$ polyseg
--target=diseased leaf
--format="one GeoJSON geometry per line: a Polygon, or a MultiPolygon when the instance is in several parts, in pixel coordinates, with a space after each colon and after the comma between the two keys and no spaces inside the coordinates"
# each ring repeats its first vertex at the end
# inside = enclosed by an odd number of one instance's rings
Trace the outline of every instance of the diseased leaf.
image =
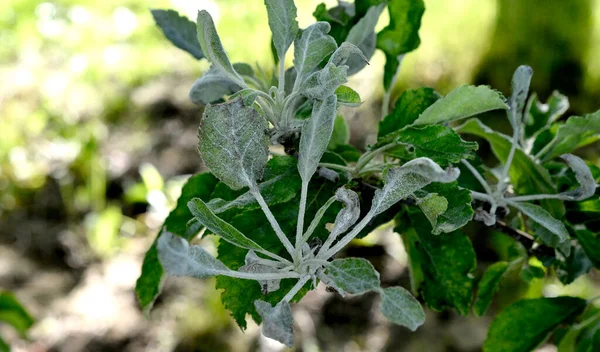
{"type": "MultiPolygon", "coordinates": [[[[536,162],[520,148],[517,147],[509,172],[510,179],[514,187],[516,193],[520,195],[535,194],[556,194],[556,189],[549,173],[543,166],[536,162]]],[[[456,128],[456,132],[472,134],[480,137],[486,140],[490,145],[495,156],[501,163],[505,163],[509,155],[512,143],[511,138],[498,132],[494,131],[477,119],[471,119],[464,124],[456,128]]],[[[542,200],[541,205],[555,217],[561,217],[564,213],[564,204],[559,200],[542,200]]]]}
{"type": "Polygon", "coordinates": [[[293,346],[294,339],[293,332],[293,318],[289,302],[285,301],[280,302],[274,308],[270,303],[260,300],[256,300],[254,304],[258,313],[262,319],[262,326],[261,330],[263,335],[276,340],[284,344],[289,347],[293,346]]]}
{"type": "Polygon", "coordinates": [[[337,99],[335,95],[331,95],[326,99],[322,101],[317,101],[314,103],[312,115],[309,119],[304,122],[301,132],[300,143],[300,154],[298,162],[298,169],[301,177],[304,182],[308,182],[314,174],[330,140],[333,130],[337,107],[336,103],[337,99]]]}
{"type": "MultiPolygon", "coordinates": [[[[245,265],[237,269],[242,272],[257,273],[270,273],[274,272],[274,270],[282,268],[282,263],[265,259],[258,257],[254,251],[250,250],[246,256],[245,261],[245,265]]],[[[279,290],[281,281],[280,279],[275,279],[271,280],[257,280],[261,287],[263,294],[267,294],[279,290]]]]}
{"type": "Polygon", "coordinates": [[[203,53],[212,64],[222,70],[234,82],[240,87],[245,88],[246,86],[243,80],[235,70],[232,65],[223,47],[211,16],[207,11],[203,10],[198,12],[197,21],[197,38],[203,53]]]}
{"type": "Polygon", "coordinates": [[[592,114],[589,114],[583,117],[575,116],[571,117],[563,124],[559,126],[555,137],[550,143],[555,144],[551,151],[544,156],[544,159],[550,159],[559,155],[571,152],[599,138],[600,130],[600,110],[592,114]]]}
{"type": "MultiPolygon", "coordinates": [[[[345,40],[350,43],[356,45],[367,59],[370,59],[375,52],[377,36],[374,30],[379,18],[386,6],[385,2],[378,5],[370,7],[366,13],[350,30],[345,40]]],[[[348,60],[349,71],[348,74],[351,75],[360,71],[368,62],[357,57],[353,57],[348,60]]]]}
{"type": "Polygon", "coordinates": [[[438,165],[429,159],[425,158],[418,158],[404,164],[400,167],[389,169],[385,175],[384,180],[385,184],[383,188],[376,191],[373,199],[371,211],[376,215],[381,213],[386,210],[399,201],[406,198],[416,191],[433,182],[439,182],[446,183],[455,181],[459,174],[458,169],[454,168],[443,169],[438,165]]]}
{"type": "Polygon", "coordinates": [[[473,294],[473,273],[476,267],[476,261],[475,252],[471,243],[464,233],[457,231],[437,236],[433,234],[431,226],[424,215],[418,209],[410,208],[402,219],[397,221],[398,226],[393,231],[400,233],[409,257],[412,291],[416,293],[421,293],[424,301],[429,308],[440,311],[447,307],[455,309],[458,313],[465,315],[469,313],[473,294]]]}
{"type": "Polygon", "coordinates": [[[344,204],[344,208],[337,214],[331,234],[335,239],[339,235],[347,231],[350,227],[356,223],[360,215],[360,206],[358,194],[351,190],[341,187],[336,192],[336,200],[344,204]]]}
{"type": "Polygon", "coordinates": [[[505,274],[508,270],[510,266],[510,262],[498,262],[488,267],[488,268],[478,284],[478,289],[476,299],[472,309],[477,316],[483,316],[487,310],[496,292],[498,291],[500,283],[505,274]]]}
{"type": "Polygon", "coordinates": [[[389,320],[396,324],[404,326],[413,331],[414,331],[425,322],[425,314],[421,305],[412,295],[410,292],[401,287],[389,287],[381,290],[382,300],[380,310],[389,320]]]}
{"type": "Polygon", "coordinates": [[[440,99],[441,95],[431,88],[424,87],[414,90],[406,90],[396,101],[394,110],[379,123],[378,140],[394,132],[398,131],[411,124],[430,106],[440,99]]]}
{"type": "Polygon", "coordinates": [[[194,198],[188,203],[188,207],[196,219],[209,230],[223,239],[239,247],[247,249],[251,249],[259,251],[265,251],[262,247],[247,237],[230,224],[221,219],[213,213],[207,205],[200,198],[194,198]]]}
{"type": "Polygon", "coordinates": [[[471,204],[471,199],[469,190],[459,188],[456,182],[450,183],[433,183],[416,192],[415,195],[420,198],[426,198],[429,194],[434,194],[445,199],[446,208],[442,213],[438,214],[434,224],[431,220],[424,209],[422,203],[420,206],[422,210],[428,218],[433,228],[432,233],[437,235],[443,233],[449,233],[462,227],[468,223],[472,218],[474,213],[471,204]]]}
{"type": "Polygon", "coordinates": [[[372,290],[378,290],[380,285],[379,274],[370,262],[365,259],[359,258],[334,259],[330,264],[326,266],[326,274],[339,288],[348,293],[355,294],[362,294],[372,290]]]}
{"type": "Polygon", "coordinates": [[[290,46],[294,41],[299,30],[298,23],[296,19],[297,13],[296,7],[293,0],[264,0],[267,9],[269,26],[273,35],[273,43],[276,49],[278,57],[280,61],[285,61],[285,55],[290,46]]]}
{"type": "Polygon", "coordinates": [[[191,89],[189,95],[190,98],[193,103],[201,105],[205,105],[220,100],[226,95],[230,95],[238,91],[241,88],[233,81],[220,69],[213,66],[200,77],[200,78],[196,80],[191,89]]]}
{"type": "Polygon", "coordinates": [[[334,39],[326,33],[330,32],[331,26],[326,22],[317,22],[302,31],[301,35],[297,37],[294,43],[294,58],[293,62],[296,69],[297,75],[295,88],[298,87],[305,79],[309,73],[319,65],[326,57],[337,49],[337,45],[334,39]]]}
{"type": "Polygon", "coordinates": [[[195,58],[199,60],[205,57],[197,39],[196,24],[185,17],[181,16],[174,10],[165,10],[153,9],[151,12],[156,23],[161,29],[166,37],[177,47],[189,53],[195,58]]]}
{"type": "Polygon", "coordinates": [[[408,127],[401,130],[388,136],[396,136],[395,143],[401,144],[397,147],[385,151],[386,155],[404,160],[419,157],[426,157],[431,159],[443,167],[453,164],[458,163],[463,159],[472,159],[478,147],[478,143],[464,141],[454,130],[448,127],[439,125],[426,125],[428,126],[408,127]],[[405,149],[409,148],[410,152],[405,149]]]}
{"type": "Polygon", "coordinates": [[[267,161],[269,140],[265,132],[268,126],[266,122],[253,108],[245,107],[241,99],[236,99],[223,104],[206,106],[199,129],[199,151],[206,165],[214,175],[234,190],[253,185],[257,179],[261,179],[265,165],[267,161]]]}
{"type": "Polygon", "coordinates": [[[302,84],[299,89],[302,94],[308,98],[315,100],[324,100],[333,95],[335,95],[336,90],[343,84],[347,82],[347,66],[336,66],[332,64],[327,64],[322,70],[312,73],[302,84]]]}
{"type": "Polygon", "coordinates": [[[525,137],[531,137],[537,132],[545,128],[554,122],[566,112],[570,105],[567,97],[556,91],[554,91],[545,104],[539,101],[537,95],[533,93],[527,105],[526,112],[528,111],[526,120],[525,133],[525,137]]]}
{"type": "Polygon", "coordinates": [[[435,228],[437,225],[437,221],[438,217],[446,211],[448,206],[448,201],[444,197],[439,195],[436,193],[428,193],[425,197],[417,199],[417,204],[420,208],[431,224],[435,228]]]}
{"type": "Polygon", "coordinates": [[[570,200],[583,200],[593,196],[595,194],[596,186],[596,181],[590,169],[587,165],[584,160],[572,154],[565,154],[560,156],[573,171],[580,186],[577,190],[560,193],[561,199],[570,200]]]}
{"type": "Polygon", "coordinates": [[[561,243],[568,240],[569,234],[562,221],[556,219],[542,207],[530,203],[520,202],[509,202],[509,204],[515,207],[525,215],[535,222],[542,226],[549,231],[555,236],[557,237],[557,242],[561,243]]]}
{"type": "Polygon", "coordinates": [[[417,48],[420,44],[420,39],[418,33],[421,23],[421,18],[425,10],[424,2],[421,0],[391,0],[388,4],[390,19],[389,25],[377,34],[377,48],[381,49],[385,54],[386,58],[386,62],[384,70],[384,90],[389,90],[394,77],[398,70],[400,56],[417,48]]]}
{"type": "Polygon", "coordinates": [[[23,337],[25,337],[28,329],[34,324],[35,320],[22,305],[13,294],[7,291],[0,292],[0,322],[6,323],[10,325],[23,337]]]}
{"type": "MultiPolygon", "coordinates": [[[[260,284],[252,280],[241,280],[223,276],[217,276],[217,289],[222,289],[221,299],[224,305],[230,312],[240,327],[244,329],[247,325],[245,320],[248,313],[259,324],[261,319],[252,303],[259,298],[274,305],[281,301],[297,280],[283,279],[279,290],[264,295],[260,284]]],[[[287,257],[287,252],[276,235],[261,209],[255,209],[234,214],[230,220],[232,225],[268,251],[282,256],[287,257]]],[[[317,212],[334,194],[339,186],[319,178],[314,178],[309,185],[307,202],[306,219],[314,219],[317,212]]],[[[298,193],[295,198],[286,203],[282,203],[269,207],[280,224],[284,233],[289,235],[292,241],[295,234],[297,223],[300,194],[298,193]]],[[[235,246],[225,241],[219,241],[218,250],[218,258],[231,269],[237,270],[245,264],[247,250],[235,246]]],[[[324,242],[329,234],[325,226],[326,223],[333,223],[340,208],[335,202],[328,209],[315,229],[311,238],[317,238],[324,242]]],[[[308,290],[308,285],[294,298],[299,300],[308,290]]]]}
{"type": "Polygon", "coordinates": [[[358,93],[349,87],[341,85],[335,91],[339,104],[352,107],[359,107],[362,103],[361,99],[358,93]]]}
{"type": "Polygon", "coordinates": [[[346,62],[350,59],[353,54],[361,58],[364,62],[368,62],[367,58],[357,46],[349,42],[343,42],[334,52],[329,59],[328,64],[331,64],[335,66],[339,66],[346,65],[346,62]]]}
{"type": "MultiPolygon", "coordinates": [[[[219,180],[210,173],[202,173],[190,177],[182,189],[181,195],[177,201],[177,205],[169,214],[163,225],[163,229],[189,240],[199,232],[200,227],[187,227],[186,224],[193,216],[186,205],[194,196],[204,200],[208,200],[219,180]]],[[[142,266],[142,272],[137,280],[135,290],[137,299],[144,313],[148,314],[157,296],[159,295],[164,277],[163,269],[158,258],[157,246],[157,241],[160,236],[160,232],[152,245],[145,255],[142,266]]]]}
{"type": "Polygon", "coordinates": [[[533,350],[547,339],[550,334],[561,324],[570,323],[584,310],[587,305],[585,300],[573,297],[557,297],[555,298],[543,298],[518,301],[504,310],[495,318],[490,327],[487,338],[483,347],[483,352],[528,352],[533,350]]]}
{"type": "Polygon", "coordinates": [[[533,73],[533,71],[531,67],[524,65],[520,65],[515,71],[512,80],[512,94],[508,102],[510,110],[509,114],[510,118],[509,120],[513,128],[520,128],[524,122],[524,114],[525,103],[527,99],[530,84],[533,73]]]}
{"type": "Polygon", "coordinates": [[[486,86],[476,86],[464,85],[455,89],[443,98],[437,101],[426,109],[412,124],[416,125],[439,124],[458,120],[470,117],[493,110],[502,109],[508,109],[501,94],[493,90],[486,86]]]}
{"type": "MultiPolygon", "coordinates": [[[[301,181],[297,171],[297,159],[289,156],[277,156],[268,161],[265,169],[263,181],[258,184],[258,188],[265,201],[268,205],[272,205],[286,202],[292,199],[300,189],[301,181]]],[[[213,197],[207,204],[215,214],[219,214],[234,208],[241,208],[248,210],[259,208],[258,202],[249,190],[233,200],[229,201],[213,197]]]]}
{"type": "Polygon", "coordinates": [[[205,278],[223,274],[231,271],[221,262],[212,256],[198,245],[190,246],[187,240],[166,231],[163,232],[157,241],[158,256],[163,267],[168,274],[175,276],[183,276],[199,278],[205,278]]]}

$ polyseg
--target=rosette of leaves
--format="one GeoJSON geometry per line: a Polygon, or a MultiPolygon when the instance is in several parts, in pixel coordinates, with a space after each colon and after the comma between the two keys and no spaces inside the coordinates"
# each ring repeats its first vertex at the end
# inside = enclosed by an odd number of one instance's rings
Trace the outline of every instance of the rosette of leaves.
{"type": "MultiPolygon", "coordinates": [[[[417,297],[429,308],[438,311],[450,308],[462,314],[484,314],[505,274],[517,270],[526,281],[546,275],[546,269],[530,264],[529,256],[537,256],[566,283],[600,262],[598,234],[582,217],[594,217],[600,207],[593,198],[600,170],[569,153],[598,139],[598,113],[559,121],[569,102],[557,93],[544,105],[534,96],[527,100],[531,68],[519,67],[513,79],[514,92],[508,101],[498,92],[486,86],[461,86],[444,96],[427,87],[403,92],[388,114],[389,101],[403,55],[419,46],[418,30],[424,10],[423,2],[403,0],[342,2],[329,10],[322,3],[313,14],[319,21],[301,30],[296,20],[297,11],[292,0],[265,0],[276,65],[268,70],[230,61],[208,12],[200,11],[195,24],[172,11],[153,10],[154,17],[168,39],[197,59],[206,59],[213,65],[196,82],[189,93],[192,101],[205,106],[199,129],[199,153],[209,171],[191,177],[145,258],[135,291],[144,311],[149,312],[166,276],[216,277],[217,288],[222,289],[222,301],[240,327],[245,328],[247,313],[262,326],[263,334],[290,346],[294,343],[292,306],[321,280],[342,295],[373,291],[381,294],[381,312],[393,322],[414,330],[423,323],[425,315],[417,297]],[[349,129],[338,110],[339,105],[360,106],[360,96],[345,84],[349,75],[361,70],[378,47],[386,54],[383,114],[375,143],[363,153],[349,145],[349,129]],[[377,273],[368,260],[335,256],[354,239],[393,219],[409,256],[412,293],[401,287],[382,287],[377,273]],[[473,299],[476,255],[468,236],[460,229],[473,219],[513,235],[522,244],[512,260],[493,264],[479,282],[477,297],[473,299]],[[473,117],[495,110],[506,110],[514,132],[512,137],[495,132],[473,117]],[[477,155],[478,143],[462,139],[461,134],[477,135],[487,140],[501,165],[493,170],[483,165],[477,155]],[[192,241],[200,233],[219,236],[216,258],[192,241]],[[378,18],[387,9],[391,23],[379,33],[374,33],[378,18]],[[287,52],[294,45],[293,67],[285,68],[287,52]],[[287,155],[272,154],[272,144],[282,144],[287,155]],[[501,216],[509,210],[519,215],[505,223],[501,216]]],[[[577,320],[589,302],[568,298],[526,302],[499,315],[492,327],[486,349],[492,351],[505,331],[504,319],[513,319],[522,309],[534,307],[530,314],[521,314],[522,327],[543,318],[535,314],[546,309],[557,314],[539,329],[529,330],[519,349],[525,350],[542,342],[557,326],[577,320]],[[566,305],[573,309],[560,311],[566,305]]]]}

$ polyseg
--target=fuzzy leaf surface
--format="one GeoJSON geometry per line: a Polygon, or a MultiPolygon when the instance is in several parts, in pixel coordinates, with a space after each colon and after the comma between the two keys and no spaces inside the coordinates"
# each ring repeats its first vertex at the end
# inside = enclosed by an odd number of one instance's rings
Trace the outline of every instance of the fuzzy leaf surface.
{"type": "Polygon", "coordinates": [[[512,80],[512,94],[509,100],[510,116],[510,122],[513,128],[521,128],[521,126],[524,122],[523,115],[533,71],[531,67],[523,65],[521,65],[514,72],[512,80]]]}
{"type": "Polygon", "coordinates": [[[297,79],[301,84],[308,74],[320,64],[326,57],[337,49],[337,45],[334,39],[327,34],[331,28],[328,22],[317,22],[302,31],[300,36],[295,39],[294,46],[294,58],[293,62],[297,73],[297,79]]]}
{"type": "Polygon", "coordinates": [[[533,221],[542,226],[549,231],[555,236],[557,237],[557,242],[561,243],[568,240],[569,234],[562,221],[556,219],[542,207],[530,203],[520,202],[511,202],[510,204],[527,216],[533,221]]]}
{"type": "Polygon", "coordinates": [[[294,339],[293,332],[293,324],[294,322],[291,309],[289,302],[285,301],[280,302],[274,307],[269,303],[258,299],[254,304],[258,313],[262,319],[262,325],[261,329],[264,336],[271,338],[284,344],[289,347],[293,346],[294,339]]]}
{"type": "Polygon", "coordinates": [[[590,140],[597,140],[600,133],[600,110],[592,114],[589,114],[583,117],[577,116],[570,117],[565,123],[559,126],[556,135],[551,143],[556,143],[549,154],[547,156],[548,159],[558,156],[562,154],[569,153],[590,142],[590,140]]]}
{"type": "Polygon", "coordinates": [[[257,180],[262,178],[264,168],[267,161],[269,141],[265,132],[268,126],[266,121],[253,108],[244,106],[242,99],[236,99],[226,103],[206,106],[199,129],[199,150],[202,158],[207,166],[215,176],[234,190],[253,185],[257,180]]]}
{"type": "Polygon", "coordinates": [[[264,0],[267,9],[269,26],[273,35],[273,43],[276,49],[280,61],[285,61],[285,55],[290,46],[294,41],[299,30],[298,23],[296,19],[297,14],[297,10],[293,0],[264,0]]]}
{"type": "Polygon", "coordinates": [[[414,331],[425,322],[425,313],[421,305],[413,295],[408,291],[401,287],[389,287],[381,290],[382,300],[380,310],[389,320],[398,325],[404,326],[413,331],[414,331]]]}
{"type": "Polygon", "coordinates": [[[359,258],[334,259],[326,268],[326,274],[339,288],[348,293],[355,294],[362,294],[372,290],[377,290],[380,285],[379,273],[375,269],[371,263],[365,259],[359,258]]]}
{"type": "Polygon", "coordinates": [[[189,96],[192,102],[199,105],[205,105],[221,99],[226,95],[230,95],[238,91],[241,88],[233,81],[220,69],[213,66],[199,78],[195,81],[190,91],[189,96]]]}

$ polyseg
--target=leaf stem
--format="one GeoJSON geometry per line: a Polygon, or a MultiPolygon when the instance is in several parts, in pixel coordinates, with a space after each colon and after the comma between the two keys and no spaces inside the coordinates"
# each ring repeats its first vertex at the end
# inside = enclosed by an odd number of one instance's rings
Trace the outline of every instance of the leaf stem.
{"type": "Polygon", "coordinates": [[[268,273],[255,273],[235,271],[226,271],[228,272],[219,273],[219,275],[227,276],[241,279],[258,280],[256,281],[269,280],[274,280],[290,278],[299,278],[300,274],[293,272],[268,273]]]}
{"type": "Polygon", "coordinates": [[[474,166],[465,159],[461,160],[461,161],[469,170],[476,178],[482,186],[486,192],[490,197],[493,193],[489,185],[484,178],[474,166]]]}
{"type": "Polygon", "coordinates": [[[294,248],[291,243],[282,230],[279,224],[270,210],[264,199],[261,194],[256,184],[252,185],[250,190],[252,194],[255,198],[266,216],[277,236],[293,259],[294,255],[294,248]]]}
{"type": "Polygon", "coordinates": [[[300,245],[300,249],[303,244],[307,242],[310,237],[320,222],[324,214],[331,205],[336,200],[336,196],[332,196],[317,212],[307,230],[302,237],[302,241],[300,245]]]}
{"type": "Polygon", "coordinates": [[[329,163],[319,163],[319,167],[324,167],[330,169],[338,170],[352,173],[354,170],[353,168],[342,165],[335,164],[329,163]]]}
{"type": "Polygon", "coordinates": [[[377,154],[387,150],[395,147],[403,143],[394,142],[389,144],[388,144],[378,148],[365,153],[359,158],[353,171],[353,174],[357,174],[361,171],[363,167],[367,165],[377,154]]]}
{"type": "Polygon", "coordinates": [[[554,147],[557,141],[557,139],[555,138],[552,140],[537,153],[535,154],[534,159],[539,160],[554,147]]]}
{"type": "Polygon", "coordinates": [[[281,60],[280,58],[279,73],[279,88],[280,92],[283,92],[285,88],[285,60],[281,60]]]}
{"type": "Polygon", "coordinates": [[[290,261],[278,255],[273,253],[266,250],[261,251],[259,250],[254,250],[256,251],[272,258],[280,262],[288,265],[292,265],[293,263],[290,261]]]}
{"type": "Polygon", "coordinates": [[[565,200],[564,195],[558,194],[535,194],[533,195],[518,196],[507,198],[506,197],[507,201],[514,202],[524,202],[536,200],[553,199],[560,199],[565,200]]]}
{"type": "Polygon", "coordinates": [[[322,247],[316,257],[317,258],[326,260],[338,252],[357,236],[363,229],[367,226],[374,216],[373,212],[369,211],[365,217],[354,227],[352,231],[345,235],[336,245],[329,249],[324,246],[322,247]]]}
{"type": "MultiPolygon", "coordinates": [[[[520,130],[521,126],[515,123],[518,119],[514,118],[515,124],[513,127],[513,135],[511,147],[509,154],[507,158],[500,176],[496,191],[499,195],[504,193],[512,162],[517,148],[519,143],[520,130]]],[[[512,109],[508,111],[508,114],[516,114],[512,109]]],[[[514,120],[509,117],[509,120],[512,121],[514,120]]]]}
{"type": "Polygon", "coordinates": [[[298,281],[286,295],[281,301],[285,301],[290,302],[294,297],[302,288],[306,282],[310,279],[310,278],[311,277],[308,275],[301,277],[298,281]]]}
{"type": "Polygon", "coordinates": [[[294,260],[300,260],[302,251],[302,237],[304,230],[304,220],[306,207],[308,188],[308,181],[303,180],[301,187],[301,196],[300,200],[298,216],[296,234],[296,240],[295,255],[294,260]]]}

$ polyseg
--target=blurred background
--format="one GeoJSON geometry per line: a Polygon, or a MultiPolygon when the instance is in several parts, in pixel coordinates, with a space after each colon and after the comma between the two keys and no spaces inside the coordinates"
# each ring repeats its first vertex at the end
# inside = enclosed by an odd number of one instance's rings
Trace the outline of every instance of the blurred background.
{"type": "MultiPolygon", "coordinates": [[[[255,323],[243,334],[219,302],[219,294],[211,280],[169,280],[150,317],[143,316],[132,293],[144,254],[177,197],[187,176],[203,170],[196,148],[196,131],[202,109],[188,101],[188,89],[208,66],[171,45],[154,23],[149,8],[172,8],[193,19],[199,9],[207,9],[215,19],[222,41],[233,62],[241,61],[269,68],[272,64],[266,11],[261,0],[53,0],[4,0],[0,2],[0,246],[0,291],[11,291],[36,320],[25,339],[7,325],[0,325],[0,335],[18,351],[277,351],[283,349],[260,337],[255,323]]],[[[430,86],[445,94],[462,83],[488,84],[508,95],[512,71],[520,64],[530,64],[535,70],[532,88],[544,102],[555,88],[570,97],[570,116],[600,109],[600,0],[547,1],[543,0],[425,0],[427,8],[420,32],[423,44],[405,59],[395,96],[407,88],[430,86]]],[[[343,300],[320,286],[299,304],[294,311],[304,351],[479,351],[491,318],[460,317],[453,313],[428,313],[427,324],[416,333],[389,325],[377,312],[375,295],[343,300]]],[[[383,91],[380,84],[384,57],[378,52],[367,68],[352,78],[349,85],[358,91],[365,102],[359,109],[345,111],[352,130],[352,143],[361,149],[374,140],[383,91]]],[[[384,228],[363,240],[359,255],[369,257],[382,272],[382,279],[409,284],[406,259],[400,238],[384,228]]],[[[507,297],[496,297],[495,311],[515,299],[515,292],[534,297],[547,292],[598,295],[600,276],[597,271],[564,288],[552,280],[536,280],[531,287],[522,287],[517,277],[507,297]]],[[[312,13],[321,0],[296,0],[301,28],[313,22],[312,13]]],[[[598,149],[589,151],[598,163],[598,149]]],[[[387,20],[384,15],[378,26],[383,29],[387,20]]]]}

